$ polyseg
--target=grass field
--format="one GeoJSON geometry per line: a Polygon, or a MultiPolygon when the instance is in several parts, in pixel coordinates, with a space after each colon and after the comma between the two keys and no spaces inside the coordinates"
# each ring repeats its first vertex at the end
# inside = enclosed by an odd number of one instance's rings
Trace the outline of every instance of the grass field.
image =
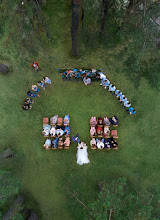
{"type": "Polygon", "coordinates": [[[78,59],[72,58],[66,49],[71,43],[63,38],[45,53],[39,52],[39,57],[27,57],[23,65],[20,57],[16,57],[11,49],[6,50],[2,48],[2,55],[11,61],[13,71],[5,76],[0,74],[1,90],[1,94],[0,99],[1,103],[0,110],[1,117],[0,130],[0,145],[2,150],[7,146],[12,146],[15,151],[24,155],[22,166],[17,173],[17,178],[19,178],[25,191],[37,202],[38,207],[41,211],[41,218],[45,220],[80,220],[84,219],[85,211],[81,205],[67,192],[67,189],[74,193],[87,205],[95,199],[98,193],[97,182],[102,181],[110,182],[114,178],[125,176],[131,184],[143,190],[149,190],[159,185],[160,177],[158,163],[160,150],[159,145],[159,126],[160,98],[156,89],[151,88],[147,80],[142,77],[139,88],[135,88],[133,82],[125,76],[119,67],[121,63],[115,63],[113,59],[109,61],[110,51],[98,47],[96,52],[86,53],[78,59]],[[82,141],[86,142],[88,146],[90,141],[89,130],[89,121],[91,116],[102,116],[107,115],[110,117],[116,114],[120,121],[118,129],[118,135],[119,151],[101,151],[88,149],[90,164],[83,166],[76,165],[76,144],[72,144],[69,150],[45,151],[42,146],[43,146],[45,139],[42,135],[42,117],[50,117],[56,114],[61,115],[69,114],[71,119],[71,135],[75,135],[78,132],[82,141]],[[90,85],[85,87],[82,82],[63,82],[56,69],[62,67],[84,67],[103,68],[111,82],[115,84],[128,98],[138,113],[133,116],[127,114],[115,98],[101,87],[99,82],[94,82],[90,85]],[[52,84],[47,86],[46,91],[41,91],[40,98],[36,98],[31,111],[24,111],[20,108],[26,96],[26,92],[31,89],[31,85],[42,79],[43,76],[47,76],[52,79],[52,84]],[[31,69],[29,63],[35,58],[40,64],[42,71],[38,73],[31,69]]]}

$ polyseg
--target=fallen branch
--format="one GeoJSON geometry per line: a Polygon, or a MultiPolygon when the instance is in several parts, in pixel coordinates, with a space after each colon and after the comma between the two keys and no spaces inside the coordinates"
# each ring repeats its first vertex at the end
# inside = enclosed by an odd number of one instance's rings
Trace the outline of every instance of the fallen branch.
{"type": "Polygon", "coordinates": [[[81,201],[80,201],[76,195],[72,193],[67,189],[68,193],[70,194],[77,199],[78,202],[84,207],[85,207],[86,210],[89,211],[88,207],[81,201]]]}

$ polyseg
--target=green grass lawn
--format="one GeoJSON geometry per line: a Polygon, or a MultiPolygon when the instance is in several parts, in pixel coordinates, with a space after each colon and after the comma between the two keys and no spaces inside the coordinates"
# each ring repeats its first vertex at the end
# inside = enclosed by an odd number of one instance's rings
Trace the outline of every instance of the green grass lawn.
{"type": "MultiPolygon", "coordinates": [[[[135,186],[143,190],[149,190],[159,185],[160,177],[158,163],[160,150],[159,147],[159,126],[160,98],[156,89],[151,88],[147,80],[142,77],[139,88],[135,88],[132,81],[126,78],[120,68],[121,63],[115,63],[113,59],[109,59],[111,51],[100,48],[95,52],[87,53],[77,59],[70,57],[68,52],[65,48],[70,47],[71,41],[61,38],[58,44],[52,47],[44,53],[39,52],[39,57],[26,57],[24,67],[20,58],[14,56],[14,52],[10,49],[2,49],[2,55],[11,60],[13,72],[5,76],[0,74],[1,89],[1,94],[0,99],[1,103],[0,110],[1,117],[0,130],[0,143],[2,151],[7,146],[12,146],[15,151],[24,155],[22,166],[19,170],[17,176],[20,180],[25,191],[29,193],[37,203],[38,207],[41,211],[41,218],[45,220],[80,220],[84,219],[85,210],[67,191],[67,189],[74,193],[87,205],[95,200],[98,193],[97,182],[102,181],[111,182],[112,179],[124,176],[135,186]],[[62,116],[66,114],[70,115],[71,121],[70,125],[71,129],[71,136],[78,132],[82,141],[86,142],[89,147],[88,149],[90,164],[82,166],[76,165],[76,144],[72,144],[69,150],[44,151],[43,146],[45,139],[42,134],[42,121],[43,117],[50,117],[56,114],[62,116]],[[127,115],[119,103],[111,94],[99,86],[100,82],[94,82],[90,85],[85,87],[83,82],[63,82],[56,69],[63,67],[84,67],[103,68],[111,82],[115,84],[128,98],[137,112],[135,116],[127,115]],[[91,116],[102,116],[106,115],[110,117],[116,114],[120,121],[118,129],[118,135],[119,151],[91,150],[89,144],[90,139],[89,130],[90,129],[89,122],[91,116]],[[42,79],[43,75],[51,78],[52,84],[46,86],[46,91],[41,91],[40,98],[36,98],[31,111],[24,111],[20,108],[26,96],[26,92],[31,89],[31,85],[42,79]],[[31,69],[29,65],[32,59],[36,59],[40,64],[42,71],[38,73],[31,69]]],[[[62,14],[58,19],[64,18],[62,14]]],[[[53,16],[53,20],[57,18],[53,16]]]]}

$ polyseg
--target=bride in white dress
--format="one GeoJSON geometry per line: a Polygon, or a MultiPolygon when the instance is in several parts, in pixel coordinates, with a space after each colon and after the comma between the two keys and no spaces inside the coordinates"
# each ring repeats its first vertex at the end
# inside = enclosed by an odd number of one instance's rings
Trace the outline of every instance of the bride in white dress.
{"type": "Polygon", "coordinates": [[[84,142],[79,143],[81,144],[78,143],[78,145],[77,150],[78,148],[77,153],[77,164],[81,165],[90,163],[90,161],[88,157],[88,155],[87,148],[88,148],[84,142]]]}

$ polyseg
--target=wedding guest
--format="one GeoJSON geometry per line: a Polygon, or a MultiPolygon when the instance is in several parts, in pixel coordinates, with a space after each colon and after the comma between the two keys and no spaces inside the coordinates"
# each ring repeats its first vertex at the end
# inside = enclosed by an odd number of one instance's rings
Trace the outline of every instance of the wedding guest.
{"type": "Polygon", "coordinates": [[[42,81],[38,81],[38,83],[37,84],[45,90],[45,83],[42,81]]]}
{"type": "Polygon", "coordinates": [[[100,141],[97,137],[96,141],[98,150],[99,149],[103,149],[104,147],[104,139],[103,137],[100,141]]]}
{"type": "Polygon", "coordinates": [[[40,88],[38,86],[34,85],[32,85],[32,90],[37,93],[40,92],[40,88]]]}
{"type": "Polygon", "coordinates": [[[51,84],[51,80],[47,77],[44,77],[43,80],[45,83],[50,84],[51,84]]]}
{"type": "Polygon", "coordinates": [[[90,78],[86,76],[86,77],[83,78],[83,81],[85,85],[91,84],[91,79],[90,78]]]}
{"type": "Polygon", "coordinates": [[[58,137],[52,141],[52,149],[53,149],[57,148],[58,144],[59,137],[58,139],[58,137]]]}
{"type": "Polygon", "coordinates": [[[49,150],[51,145],[51,141],[52,140],[48,139],[44,142],[46,143],[43,145],[46,150],[49,150]]]}
{"type": "Polygon", "coordinates": [[[36,97],[40,97],[40,96],[30,91],[28,91],[27,94],[29,97],[34,97],[32,98],[36,97]]]}
{"type": "Polygon", "coordinates": [[[118,125],[119,121],[116,115],[114,116],[113,117],[109,119],[112,125],[118,125]]]}
{"type": "Polygon", "coordinates": [[[35,101],[30,98],[26,98],[25,100],[25,104],[33,104],[34,102],[35,101]]]}
{"type": "Polygon", "coordinates": [[[22,107],[23,110],[29,110],[33,107],[28,104],[23,104],[22,107]]]}

